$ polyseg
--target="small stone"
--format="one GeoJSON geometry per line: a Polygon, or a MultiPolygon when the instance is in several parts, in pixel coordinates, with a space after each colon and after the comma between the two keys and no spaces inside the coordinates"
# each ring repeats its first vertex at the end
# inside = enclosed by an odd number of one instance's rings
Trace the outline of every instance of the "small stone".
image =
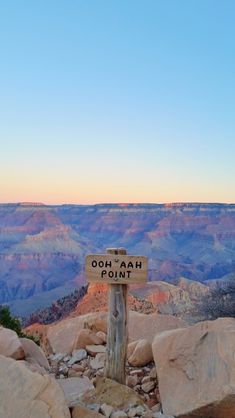
{"type": "Polygon", "coordinates": [[[123,411],[116,411],[112,413],[111,418],[124,418],[128,417],[126,413],[123,411]]]}
{"type": "Polygon", "coordinates": [[[140,406],[137,406],[136,410],[136,414],[140,416],[144,416],[143,415],[145,411],[144,407],[143,407],[139,405],[140,406]]]}
{"type": "Polygon", "coordinates": [[[49,360],[59,362],[63,360],[65,356],[66,358],[67,354],[68,353],[55,353],[57,354],[53,354],[49,356],[49,360]]]}
{"type": "Polygon", "coordinates": [[[99,353],[94,357],[96,358],[91,359],[90,364],[91,368],[97,370],[103,368],[105,363],[105,357],[106,357],[105,353],[99,353]]]}
{"type": "Polygon", "coordinates": [[[158,403],[153,406],[151,407],[153,408],[151,408],[153,412],[160,412],[161,408],[161,407],[160,403],[158,403]]]}
{"type": "Polygon", "coordinates": [[[155,397],[152,393],[151,391],[149,394],[150,396],[149,402],[148,400],[146,403],[149,409],[150,407],[151,411],[152,409],[157,403],[157,401],[155,397]]]}
{"type": "Polygon", "coordinates": [[[89,369],[88,369],[82,374],[85,376],[89,378],[91,377],[92,373],[93,372],[89,369]]]}
{"type": "Polygon", "coordinates": [[[68,365],[73,365],[73,364],[82,360],[86,358],[87,357],[87,353],[85,349],[77,349],[79,350],[74,350],[72,354],[72,357],[68,363],[68,365]]]}
{"type": "Polygon", "coordinates": [[[157,374],[156,367],[154,367],[150,372],[149,376],[154,379],[157,378],[157,374]]]}
{"type": "Polygon", "coordinates": [[[81,372],[79,372],[73,369],[70,369],[68,372],[68,377],[82,377],[83,373],[81,372]]]}
{"type": "Polygon", "coordinates": [[[65,374],[67,374],[69,369],[68,368],[66,365],[62,364],[59,368],[59,372],[65,374]]]}
{"type": "Polygon", "coordinates": [[[99,412],[101,406],[99,405],[101,404],[94,403],[92,404],[88,404],[86,405],[88,409],[98,412],[99,412]]]}
{"type": "Polygon", "coordinates": [[[103,377],[104,375],[104,369],[100,369],[96,372],[96,376],[99,376],[103,377]]]}
{"type": "Polygon", "coordinates": [[[112,413],[114,408],[111,406],[104,403],[105,404],[101,405],[100,410],[104,415],[105,417],[109,418],[112,413]]]}
{"type": "Polygon", "coordinates": [[[82,365],[78,364],[76,364],[76,363],[72,365],[72,369],[78,372],[84,372],[85,369],[82,365]]]}
{"type": "Polygon", "coordinates": [[[142,389],[145,393],[149,393],[150,391],[154,389],[155,385],[155,382],[154,381],[151,381],[147,382],[143,384],[142,385],[142,389]]]}
{"type": "Polygon", "coordinates": [[[139,379],[137,375],[132,375],[134,376],[127,376],[126,382],[127,386],[132,387],[132,388],[136,386],[139,382],[139,379]]]}
{"type": "Polygon", "coordinates": [[[153,418],[153,412],[151,411],[145,411],[143,415],[143,418],[153,418]]]}
{"type": "Polygon", "coordinates": [[[106,351],[106,347],[102,345],[87,345],[86,347],[86,351],[92,356],[94,356],[99,353],[105,353],[106,351]]]}
{"type": "Polygon", "coordinates": [[[130,375],[132,375],[143,376],[144,374],[143,370],[141,369],[135,369],[130,371],[130,375]]]}
{"type": "Polygon", "coordinates": [[[108,342],[107,341],[107,335],[106,333],[102,331],[98,331],[96,334],[98,338],[99,337],[103,342],[104,343],[108,342]]]}
{"type": "Polygon", "coordinates": [[[130,408],[128,412],[128,417],[130,418],[134,418],[136,415],[136,408],[130,408]]]}
{"type": "Polygon", "coordinates": [[[149,382],[152,380],[150,376],[145,376],[144,378],[143,376],[142,383],[143,384],[149,382]]]}

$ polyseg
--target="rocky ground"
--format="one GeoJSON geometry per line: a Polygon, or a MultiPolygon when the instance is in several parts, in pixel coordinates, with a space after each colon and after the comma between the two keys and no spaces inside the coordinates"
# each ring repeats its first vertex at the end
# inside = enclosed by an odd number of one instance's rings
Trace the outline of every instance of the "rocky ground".
{"type": "Polygon", "coordinates": [[[179,319],[170,316],[153,313],[148,315],[130,311],[129,325],[130,329],[126,368],[126,384],[123,385],[105,377],[106,346],[107,336],[107,314],[103,312],[68,319],[45,329],[40,336],[44,351],[28,338],[18,338],[13,331],[0,327],[0,418],[123,418],[127,417],[164,418],[235,418],[235,318],[220,318],[214,321],[206,321],[190,326],[179,319]]]}

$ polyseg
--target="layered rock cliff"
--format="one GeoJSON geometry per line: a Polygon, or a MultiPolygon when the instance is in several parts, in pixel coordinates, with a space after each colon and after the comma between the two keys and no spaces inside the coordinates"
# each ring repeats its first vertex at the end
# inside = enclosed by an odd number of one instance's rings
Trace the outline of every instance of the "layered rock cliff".
{"type": "Polygon", "coordinates": [[[49,206],[36,204],[18,204],[0,205],[0,303],[9,302],[14,304],[15,312],[19,313],[48,305],[51,301],[68,293],[86,281],[83,272],[85,254],[91,253],[103,253],[107,247],[124,246],[130,254],[143,255],[149,257],[149,280],[164,280],[174,283],[182,276],[192,280],[201,281],[223,278],[235,271],[234,241],[235,235],[235,204],[173,204],[161,205],[143,204],[79,206],[75,205],[49,206]],[[31,302],[29,306],[25,298],[31,302]]]}

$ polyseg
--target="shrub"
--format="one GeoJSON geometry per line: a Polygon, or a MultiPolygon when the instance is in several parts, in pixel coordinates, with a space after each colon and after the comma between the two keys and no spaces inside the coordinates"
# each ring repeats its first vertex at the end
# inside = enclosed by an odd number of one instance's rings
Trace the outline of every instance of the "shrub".
{"type": "Polygon", "coordinates": [[[19,319],[12,316],[8,307],[6,306],[1,306],[0,304],[0,323],[3,327],[8,328],[16,332],[19,337],[28,338],[34,341],[35,343],[39,345],[39,339],[36,338],[30,335],[26,335],[22,330],[20,321],[19,319]]]}
{"type": "Polygon", "coordinates": [[[205,319],[215,320],[219,317],[235,317],[235,280],[230,280],[224,284],[218,285],[213,289],[211,290],[210,294],[203,297],[199,305],[198,309],[200,314],[202,314],[205,319]]]}

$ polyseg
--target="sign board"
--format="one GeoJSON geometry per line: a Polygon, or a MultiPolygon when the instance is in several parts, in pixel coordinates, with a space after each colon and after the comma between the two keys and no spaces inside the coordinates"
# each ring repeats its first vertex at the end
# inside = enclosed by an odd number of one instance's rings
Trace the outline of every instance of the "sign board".
{"type": "Polygon", "coordinates": [[[108,254],[102,255],[98,255],[90,255],[86,256],[85,271],[88,282],[100,282],[112,284],[122,284],[141,283],[147,281],[148,263],[147,257],[140,256],[120,255],[108,254]]]}

